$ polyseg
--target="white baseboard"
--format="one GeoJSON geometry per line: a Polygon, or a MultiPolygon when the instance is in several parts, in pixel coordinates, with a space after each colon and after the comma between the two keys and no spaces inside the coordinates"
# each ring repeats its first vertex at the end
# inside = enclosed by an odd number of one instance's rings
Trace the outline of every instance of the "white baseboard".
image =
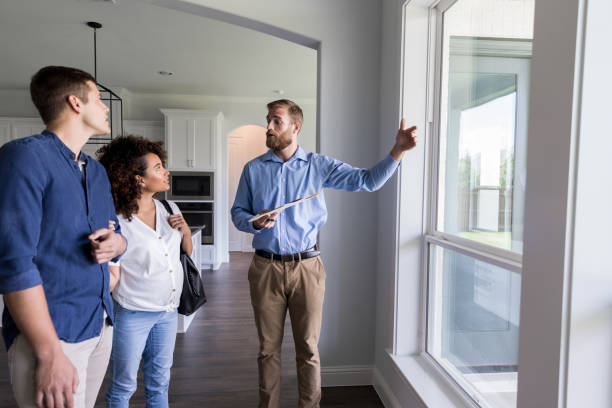
{"type": "Polygon", "coordinates": [[[374,369],[373,381],[373,385],[378,395],[386,408],[401,408],[401,404],[397,398],[393,393],[391,389],[383,377],[377,369],[374,369]]]}
{"type": "Polygon", "coordinates": [[[321,379],[323,387],[348,386],[372,385],[373,366],[328,366],[326,367],[321,367],[321,379]]]}

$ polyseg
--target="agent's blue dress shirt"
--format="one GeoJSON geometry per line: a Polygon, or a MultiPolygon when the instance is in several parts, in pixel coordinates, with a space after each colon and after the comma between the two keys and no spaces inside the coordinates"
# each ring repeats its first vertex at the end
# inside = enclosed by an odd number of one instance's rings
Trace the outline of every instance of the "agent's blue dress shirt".
{"type": "Polygon", "coordinates": [[[289,254],[301,252],[315,245],[318,231],[327,221],[327,212],[323,194],[284,210],[279,215],[273,228],[256,230],[248,219],[260,211],[275,208],[297,199],[309,196],[326,188],[340,189],[350,191],[373,191],[378,189],[393,175],[399,164],[389,155],[373,167],[369,169],[354,168],[338,160],[319,154],[306,152],[300,146],[290,160],[284,162],[271,150],[247,163],[243,170],[231,212],[234,225],[242,231],[254,234],[253,247],[277,254],[289,254]]]}
{"type": "MultiPolygon", "coordinates": [[[[0,149],[0,293],[8,293],[34,287],[42,284],[53,323],[60,339],[71,343],[83,341],[98,336],[102,330],[104,309],[113,318],[112,300],[109,289],[110,274],[108,264],[95,264],[91,255],[88,235],[98,229],[108,227],[110,220],[114,220],[120,232],[106,172],[102,165],[82,152],[80,160],[85,160],[86,192],[83,183],[83,176],[75,159],[75,154],[52,132],[44,131],[40,134],[9,142],[0,149]]],[[[7,308],[4,308],[2,333],[8,349],[19,332],[7,308]]]]}

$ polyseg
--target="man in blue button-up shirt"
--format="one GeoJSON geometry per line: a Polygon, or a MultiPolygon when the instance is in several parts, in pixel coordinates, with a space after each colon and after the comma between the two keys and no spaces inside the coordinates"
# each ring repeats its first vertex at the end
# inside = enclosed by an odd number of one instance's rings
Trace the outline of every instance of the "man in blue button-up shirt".
{"type": "Polygon", "coordinates": [[[44,67],[33,77],[30,86],[31,96],[47,128],[40,134],[9,142],[0,149],[0,286],[6,305],[3,316],[2,334],[9,352],[9,367],[15,399],[20,407],[47,406],[93,407],[107,367],[112,341],[112,326],[104,320],[105,315],[112,319],[111,286],[108,261],[117,258],[126,248],[126,240],[110,226],[118,224],[106,172],[98,162],[80,151],[91,136],[109,134],[108,109],[101,100],[93,78],[83,71],[65,67],[44,67]]]}
{"type": "Polygon", "coordinates": [[[349,191],[373,191],[378,189],[394,174],[405,151],[416,146],[416,127],[406,128],[403,119],[390,155],[370,169],[359,169],[332,158],[304,151],[298,144],[297,138],[304,116],[299,106],[289,100],[280,100],[268,104],[266,144],[270,151],[247,163],[244,167],[231,213],[233,222],[239,230],[254,234],[253,243],[256,252],[248,272],[251,298],[260,341],[260,351],[258,357],[260,407],[280,407],[280,356],[286,312],[290,314],[296,350],[299,398],[299,407],[318,407],[321,398],[320,383],[320,364],[317,344],[320,332],[325,284],[325,272],[316,246],[317,234],[328,218],[323,194],[249,223],[249,218],[294,200],[312,195],[326,188],[342,189],[349,191]]]}

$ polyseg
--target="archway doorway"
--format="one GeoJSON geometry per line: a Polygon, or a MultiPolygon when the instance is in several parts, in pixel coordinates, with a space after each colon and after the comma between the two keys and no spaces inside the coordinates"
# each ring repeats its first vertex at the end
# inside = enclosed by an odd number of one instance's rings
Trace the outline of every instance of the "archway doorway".
{"type": "MultiPolygon", "coordinates": [[[[229,133],[227,137],[228,153],[228,203],[230,210],[234,201],[242,170],[245,164],[252,159],[266,152],[266,128],[255,125],[247,125],[238,128],[229,133]]],[[[252,235],[244,233],[238,230],[233,224],[230,217],[228,220],[229,244],[229,251],[239,251],[243,252],[252,251],[252,235]]]]}

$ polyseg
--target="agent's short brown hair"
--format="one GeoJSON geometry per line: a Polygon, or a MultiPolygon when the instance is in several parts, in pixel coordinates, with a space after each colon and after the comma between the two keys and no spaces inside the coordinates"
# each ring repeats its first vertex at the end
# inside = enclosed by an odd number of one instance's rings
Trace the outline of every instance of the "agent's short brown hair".
{"type": "Polygon", "coordinates": [[[290,116],[294,123],[298,123],[301,125],[303,122],[303,113],[301,108],[294,102],[290,100],[286,99],[280,99],[267,104],[267,109],[270,111],[282,107],[288,107],[288,112],[290,116]]]}
{"type": "Polygon", "coordinates": [[[131,221],[133,214],[138,212],[139,208],[137,202],[143,192],[136,179],[135,175],[145,176],[147,165],[145,157],[149,152],[157,155],[165,166],[167,154],[163,147],[163,142],[153,142],[141,136],[128,135],[115,138],[108,144],[103,146],[96,152],[100,163],[105,167],[109,178],[116,211],[131,221]]]}
{"type": "Polygon", "coordinates": [[[87,84],[88,81],[95,83],[95,79],[87,72],[75,68],[59,66],[48,66],[40,69],[32,78],[30,84],[30,90],[31,98],[39,113],[44,123],[47,124],[58,118],[63,111],[67,106],[67,100],[70,95],[75,95],[85,103],[87,103],[87,95],[90,89],[87,84]]]}

